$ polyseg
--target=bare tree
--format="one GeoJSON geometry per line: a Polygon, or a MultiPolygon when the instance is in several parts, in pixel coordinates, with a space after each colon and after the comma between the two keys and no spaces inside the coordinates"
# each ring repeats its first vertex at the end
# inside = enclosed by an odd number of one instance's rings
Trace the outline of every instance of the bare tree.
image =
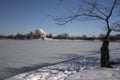
{"type": "MultiPolygon", "coordinates": [[[[104,38],[103,43],[100,50],[101,52],[101,67],[112,67],[109,61],[109,47],[110,37],[110,33],[113,31],[120,31],[120,18],[119,19],[118,17],[120,17],[120,4],[120,0],[111,0],[112,1],[111,4],[107,4],[108,5],[110,6],[106,6],[106,4],[105,5],[102,3],[99,2],[102,0],[80,0],[82,1],[82,5],[79,7],[78,8],[77,12],[69,16],[63,16],[65,17],[55,19],[55,22],[56,20],[57,24],[62,25],[66,24],[74,20],[79,20],[77,19],[82,20],[101,20],[107,25],[105,25],[107,29],[107,32],[104,38]],[[114,19],[112,18],[116,18],[117,16],[117,18],[118,19],[114,19]]],[[[108,0],[106,0],[108,1],[110,0],[108,0]]]]}

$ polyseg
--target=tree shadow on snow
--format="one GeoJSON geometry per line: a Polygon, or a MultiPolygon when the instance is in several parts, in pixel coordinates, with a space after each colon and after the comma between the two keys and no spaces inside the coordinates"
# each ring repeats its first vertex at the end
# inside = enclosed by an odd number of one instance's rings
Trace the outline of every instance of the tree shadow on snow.
{"type": "Polygon", "coordinates": [[[111,61],[110,62],[111,65],[115,65],[120,64],[120,58],[116,58],[118,59],[113,59],[115,60],[111,61]]]}
{"type": "Polygon", "coordinates": [[[6,78],[8,78],[15,75],[22,73],[36,70],[45,66],[51,65],[48,63],[44,63],[37,65],[27,66],[19,68],[12,68],[8,67],[4,68],[4,72],[3,70],[4,73],[0,75],[0,80],[2,80],[6,78]]]}

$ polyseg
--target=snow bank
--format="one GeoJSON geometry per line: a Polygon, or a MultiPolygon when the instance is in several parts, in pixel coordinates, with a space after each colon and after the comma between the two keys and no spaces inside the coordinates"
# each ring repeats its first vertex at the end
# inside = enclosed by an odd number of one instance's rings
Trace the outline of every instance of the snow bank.
{"type": "Polygon", "coordinates": [[[120,80],[120,69],[96,69],[92,70],[85,70],[73,75],[71,75],[65,78],[64,80],[120,80]]]}
{"type": "MultiPolygon", "coordinates": [[[[120,80],[120,63],[116,65],[113,66],[116,68],[111,69],[105,68],[101,68],[99,64],[100,64],[99,57],[101,56],[98,54],[94,55],[92,55],[80,57],[80,58],[69,61],[68,61],[54,65],[46,67],[44,67],[35,71],[33,71],[17,75],[12,77],[8,79],[5,80],[120,80]]],[[[113,61],[119,61],[120,59],[120,50],[112,50],[111,52],[111,56],[114,56],[110,59],[113,61]]]]}

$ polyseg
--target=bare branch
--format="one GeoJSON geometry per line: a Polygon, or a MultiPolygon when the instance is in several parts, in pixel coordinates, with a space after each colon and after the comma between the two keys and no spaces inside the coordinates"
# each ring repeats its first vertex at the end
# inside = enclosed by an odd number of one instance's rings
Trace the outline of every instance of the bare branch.
{"type": "Polygon", "coordinates": [[[118,26],[120,25],[115,25],[114,27],[110,28],[110,24],[109,19],[112,15],[113,17],[113,12],[116,5],[117,5],[117,1],[119,0],[114,0],[114,2],[111,6],[111,8],[108,8],[104,6],[99,5],[97,2],[97,0],[93,1],[95,2],[88,2],[84,1],[84,5],[84,6],[83,6],[83,4],[82,2],[79,8],[78,6],[78,11],[70,16],[69,15],[67,16],[61,17],[63,18],[58,18],[54,19],[57,23],[58,25],[62,25],[66,24],[75,20],[85,21],[94,20],[101,20],[106,22],[107,26],[107,28],[108,30],[119,31],[119,27],[118,26]],[[85,6],[87,6],[88,7],[84,7],[85,6]]]}
{"type": "Polygon", "coordinates": [[[91,13],[87,14],[86,13],[82,15],[86,16],[90,18],[94,18],[98,19],[105,20],[103,17],[99,16],[95,13],[93,13],[89,14],[91,13]]]}
{"type": "Polygon", "coordinates": [[[114,23],[113,22],[111,29],[116,32],[120,32],[120,22],[118,21],[114,23]]]}
{"type": "Polygon", "coordinates": [[[63,25],[69,22],[73,22],[72,21],[76,19],[74,18],[76,18],[80,15],[75,15],[71,16],[62,18],[58,18],[54,20],[58,22],[57,24],[59,25],[63,25]]]}
{"type": "MultiPolygon", "coordinates": [[[[106,19],[102,17],[97,15],[98,14],[92,13],[93,14],[88,13],[85,13],[81,14],[75,14],[75,15],[62,18],[58,18],[54,20],[58,22],[57,24],[62,25],[67,24],[65,23],[71,22],[76,19],[80,17],[84,17],[84,20],[96,20],[101,19],[99,20],[104,20],[106,19]]],[[[82,19],[81,18],[81,20],[82,20],[82,19]]]]}
{"type": "MultiPolygon", "coordinates": [[[[98,8],[97,0],[94,1],[96,2],[94,2],[90,3],[92,2],[87,2],[91,7],[92,5],[92,10],[91,8],[92,12],[95,10],[102,15],[106,17],[107,15],[102,11],[100,7],[98,8]]],[[[106,9],[105,8],[105,10],[106,10],[106,9]]]]}
{"type": "Polygon", "coordinates": [[[110,10],[111,10],[109,14],[106,18],[107,19],[109,19],[110,18],[112,14],[116,4],[117,4],[117,0],[115,0],[110,10]]]}
{"type": "Polygon", "coordinates": [[[117,0],[114,0],[114,2],[112,6],[111,5],[110,13],[109,13],[107,17],[106,15],[106,19],[107,29],[111,31],[109,20],[109,19],[112,15],[112,14],[117,2],[117,0]]]}
{"type": "Polygon", "coordinates": [[[89,9],[88,10],[86,6],[86,9],[82,9],[82,7],[81,5],[84,5],[82,4],[80,5],[81,7],[79,7],[77,12],[71,16],[66,16],[62,18],[58,18],[54,20],[58,23],[56,24],[62,25],[67,24],[65,23],[72,22],[74,20],[78,19],[79,18],[83,18],[84,16],[84,20],[96,20],[101,19],[99,20],[103,20],[107,19],[102,16],[98,14],[100,13],[101,14],[105,16],[106,16],[106,14],[102,12],[102,11],[98,9],[96,5],[97,5],[97,1],[93,3],[87,2],[89,3],[86,2],[89,7],[92,7],[89,9]],[[99,12],[99,13],[98,13],[94,12],[94,9],[99,12]]]}
{"type": "Polygon", "coordinates": [[[94,6],[97,11],[106,17],[107,15],[98,8],[95,6],[94,6]]]}

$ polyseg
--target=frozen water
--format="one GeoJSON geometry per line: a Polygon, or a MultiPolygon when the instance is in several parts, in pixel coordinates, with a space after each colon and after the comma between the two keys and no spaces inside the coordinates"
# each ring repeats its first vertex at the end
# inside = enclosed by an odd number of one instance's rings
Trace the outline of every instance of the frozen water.
{"type": "MultiPolygon", "coordinates": [[[[62,40],[51,40],[47,41],[37,40],[0,40],[0,79],[14,75],[20,73],[28,71],[37,69],[44,66],[51,64],[56,63],[67,60],[78,57],[86,55],[89,55],[99,53],[99,50],[102,43],[98,41],[80,41],[62,40]]],[[[111,43],[110,49],[116,49],[120,48],[120,43],[111,43]]],[[[80,69],[82,70],[85,68],[83,67],[80,69]]],[[[83,60],[84,63],[87,60],[83,60]]]]}

